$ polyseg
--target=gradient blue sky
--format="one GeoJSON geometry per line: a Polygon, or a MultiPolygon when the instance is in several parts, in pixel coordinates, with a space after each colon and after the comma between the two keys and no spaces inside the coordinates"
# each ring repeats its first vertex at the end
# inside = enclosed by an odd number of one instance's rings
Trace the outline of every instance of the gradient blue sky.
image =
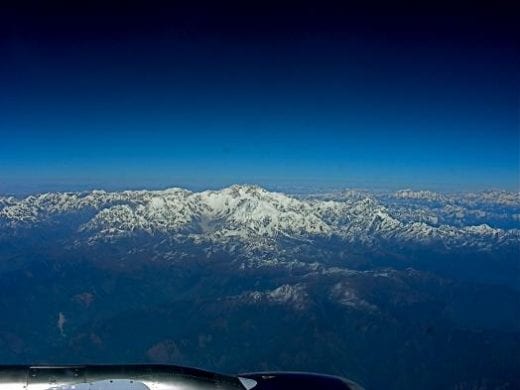
{"type": "Polygon", "coordinates": [[[1,34],[0,95],[0,193],[7,193],[53,189],[166,187],[176,185],[195,188],[216,187],[239,182],[255,183],[269,187],[327,187],[428,188],[444,190],[470,190],[494,187],[519,190],[519,101],[518,54],[510,26],[499,15],[433,12],[426,10],[380,12],[376,17],[370,10],[307,7],[302,2],[299,7],[229,8],[194,7],[190,8],[152,7],[102,8],[4,9],[1,34]]]}

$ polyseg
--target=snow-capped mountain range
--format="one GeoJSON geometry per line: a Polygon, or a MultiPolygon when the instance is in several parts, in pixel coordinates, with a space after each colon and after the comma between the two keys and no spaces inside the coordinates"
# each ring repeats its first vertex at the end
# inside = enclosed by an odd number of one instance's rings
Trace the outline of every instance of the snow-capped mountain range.
{"type": "Polygon", "coordinates": [[[430,192],[405,190],[392,194],[371,194],[367,192],[347,191],[330,196],[299,197],[268,191],[257,186],[236,185],[216,191],[192,192],[184,189],[174,188],[158,191],[134,191],[112,192],[98,191],[75,193],[47,193],[24,198],[0,197],[0,237],[6,237],[36,227],[54,227],[65,225],[76,238],[76,242],[92,244],[140,235],[160,236],[175,241],[207,242],[217,244],[243,243],[255,247],[267,247],[280,240],[312,241],[318,239],[337,239],[351,243],[376,244],[381,241],[417,244],[439,243],[446,247],[466,247],[488,249],[506,245],[517,245],[520,241],[520,230],[516,227],[505,229],[486,223],[486,217],[505,215],[513,223],[518,220],[520,209],[520,195],[501,191],[476,194],[447,195],[430,192]],[[479,217],[478,224],[465,223],[467,215],[479,217]]]}
{"type": "MultiPolygon", "coordinates": [[[[237,185],[219,190],[196,192],[175,188],[158,191],[86,192],[47,193],[20,198],[0,196],[0,311],[10,314],[0,321],[0,361],[44,361],[50,355],[66,362],[72,352],[82,360],[103,362],[110,359],[186,362],[196,366],[215,364],[215,369],[227,370],[245,360],[285,364],[285,355],[304,363],[299,369],[313,370],[320,361],[326,371],[334,361],[340,371],[356,364],[360,373],[370,372],[369,378],[413,372],[419,360],[443,375],[462,372],[454,387],[467,388],[465,373],[492,366],[489,377],[501,381],[506,370],[516,379],[519,351],[512,348],[519,339],[520,255],[519,194],[493,190],[483,193],[449,194],[407,190],[385,193],[349,189],[332,193],[290,195],[248,185],[237,185]],[[395,360],[395,351],[402,350],[406,360],[395,360]],[[230,363],[221,356],[236,359],[230,363]],[[123,355],[111,355],[121,349],[123,355]]],[[[386,381],[375,381],[372,388],[385,388],[386,381]]]]}

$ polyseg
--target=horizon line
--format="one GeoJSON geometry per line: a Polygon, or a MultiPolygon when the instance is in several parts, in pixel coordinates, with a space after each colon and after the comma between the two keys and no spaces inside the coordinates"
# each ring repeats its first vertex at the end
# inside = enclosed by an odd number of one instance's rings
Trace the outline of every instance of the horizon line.
{"type": "Polygon", "coordinates": [[[49,193],[90,193],[100,191],[109,193],[146,191],[155,192],[162,192],[174,189],[179,189],[191,192],[218,191],[237,186],[240,187],[256,187],[269,192],[279,192],[291,194],[321,194],[348,191],[354,191],[374,193],[395,193],[399,191],[411,191],[415,192],[426,191],[434,193],[445,194],[482,193],[492,191],[512,193],[516,193],[520,194],[520,188],[512,189],[494,186],[477,186],[473,189],[446,189],[432,188],[432,186],[420,186],[416,185],[404,186],[392,185],[394,186],[358,186],[354,185],[350,186],[330,185],[324,184],[311,187],[307,185],[269,185],[252,182],[242,181],[238,181],[232,184],[212,185],[204,185],[196,184],[190,185],[182,184],[176,185],[172,184],[168,185],[151,185],[147,186],[137,185],[132,186],[114,185],[95,185],[83,184],[69,185],[57,184],[18,186],[11,186],[17,189],[6,190],[0,189],[0,197],[19,197],[44,194],[49,193]]]}

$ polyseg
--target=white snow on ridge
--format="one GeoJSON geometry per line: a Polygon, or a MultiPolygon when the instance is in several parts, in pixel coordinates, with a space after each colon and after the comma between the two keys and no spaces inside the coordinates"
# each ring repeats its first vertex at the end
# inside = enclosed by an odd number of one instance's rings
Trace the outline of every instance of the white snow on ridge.
{"type": "MultiPolygon", "coordinates": [[[[454,226],[438,222],[447,214],[460,219],[468,212],[461,203],[468,199],[475,199],[474,195],[462,196],[457,204],[451,202],[447,196],[427,191],[402,190],[393,195],[398,199],[431,200],[441,203],[442,208],[389,208],[370,195],[362,196],[360,192],[353,197],[336,200],[322,200],[318,198],[298,198],[275,192],[271,192],[256,186],[236,185],[216,191],[191,192],[177,187],[161,191],[132,191],[114,192],[96,191],[80,193],[49,193],[22,199],[0,198],[0,228],[7,232],[12,229],[59,221],[59,217],[80,213],[88,218],[77,228],[79,232],[88,236],[91,241],[130,236],[138,231],[150,234],[160,233],[190,238],[196,242],[206,241],[227,242],[235,240],[245,242],[252,246],[272,245],[274,239],[306,239],[335,237],[351,242],[371,242],[379,239],[396,241],[424,243],[440,241],[449,246],[475,246],[487,248],[493,245],[520,241],[518,231],[493,228],[485,224],[470,226],[454,226]]],[[[500,192],[495,194],[501,203],[516,202],[516,194],[500,192]]],[[[483,198],[488,199],[493,196],[488,191],[483,198]]]]}
{"type": "Polygon", "coordinates": [[[241,304],[262,304],[287,305],[297,310],[302,310],[306,308],[309,303],[309,296],[306,290],[305,285],[300,283],[292,285],[288,284],[284,284],[272,290],[258,291],[250,291],[231,298],[233,300],[235,300],[241,304]]]}
{"type": "Polygon", "coordinates": [[[418,191],[414,191],[410,189],[406,189],[404,190],[400,190],[394,193],[393,196],[398,199],[412,199],[416,200],[437,201],[444,201],[447,199],[445,195],[430,191],[423,191],[425,190],[418,191]]]}

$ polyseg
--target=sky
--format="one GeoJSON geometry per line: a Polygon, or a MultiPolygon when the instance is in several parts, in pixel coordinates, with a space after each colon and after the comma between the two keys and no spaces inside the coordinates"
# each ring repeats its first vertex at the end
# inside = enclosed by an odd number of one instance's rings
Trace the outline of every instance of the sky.
{"type": "Polygon", "coordinates": [[[415,188],[457,191],[499,188],[519,191],[519,72],[520,66],[514,12],[503,8],[474,8],[415,5],[352,5],[336,2],[249,2],[228,3],[176,2],[109,3],[49,2],[24,3],[0,7],[0,194],[57,190],[185,187],[212,188],[238,183],[251,183],[274,188],[415,188]]]}

